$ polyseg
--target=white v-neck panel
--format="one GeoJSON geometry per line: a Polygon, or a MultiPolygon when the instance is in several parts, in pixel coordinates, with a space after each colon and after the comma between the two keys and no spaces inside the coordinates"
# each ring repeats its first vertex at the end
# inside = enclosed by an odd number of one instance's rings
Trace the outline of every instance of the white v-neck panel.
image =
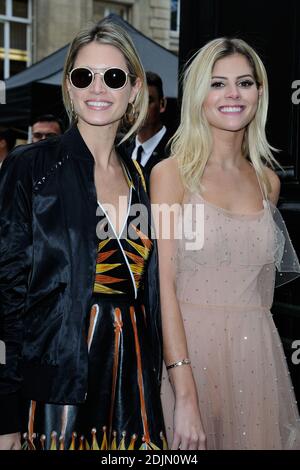
{"type": "Polygon", "coordinates": [[[113,231],[114,234],[118,240],[120,239],[122,234],[124,230],[125,225],[128,219],[130,209],[131,205],[132,197],[132,187],[130,187],[129,194],[129,198],[128,203],[127,212],[122,225],[119,235],[116,232],[116,230],[107,212],[104,208],[102,204],[98,199],[97,201],[98,205],[99,205],[105,214],[113,231]]]}
{"type": "Polygon", "coordinates": [[[133,274],[128,261],[127,257],[125,253],[122,245],[120,241],[120,239],[124,230],[124,228],[127,222],[131,206],[132,196],[132,185],[130,188],[128,205],[126,217],[125,218],[122,227],[120,231],[119,236],[117,234],[114,226],[107,212],[102,205],[100,201],[97,201],[98,204],[104,212],[114,234],[117,240],[122,253],[129,271],[134,289],[135,295],[135,300],[137,297],[137,290],[133,274]]]}

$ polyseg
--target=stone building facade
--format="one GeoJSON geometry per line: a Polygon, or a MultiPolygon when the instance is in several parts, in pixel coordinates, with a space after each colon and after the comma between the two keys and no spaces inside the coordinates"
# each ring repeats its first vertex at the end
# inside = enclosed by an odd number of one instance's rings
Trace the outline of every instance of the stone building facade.
{"type": "Polygon", "coordinates": [[[78,30],[101,19],[111,13],[116,13],[131,24],[137,29],[152,39],[173,52],[178,53],[178,25],[180,0],[0,0],[0,79],[8,77],[37,61],[42,59],[69,42],[78,30]]]}

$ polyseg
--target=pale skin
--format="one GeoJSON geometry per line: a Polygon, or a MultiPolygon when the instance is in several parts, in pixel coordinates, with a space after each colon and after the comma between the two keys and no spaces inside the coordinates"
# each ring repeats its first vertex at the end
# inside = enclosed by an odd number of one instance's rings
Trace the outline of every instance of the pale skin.
{"type": "MultiPolygon", "coordinates": [[[[137,78],[133,87],[129,80],[124,88],[117,90],[113,90],[106,87],[100,75],[96,74],[94,81],[89,88],[82,90],[76,89],[67,81],[68,90],[78,117],[78,128],[95,161],[94,174],[97,198],[101,203],[111,205],[112,211],[107,212],[118,235],[127,214],[127,209],[129,190],[122,167],[114,147],[114,143],[119,123],[126,111],[129,102],[133,102],[141,85],[141,80],[137,78]],[[106,102],[105,106],[98,108],[92,105],[96,101],[106,102]],[[119,196],[125,197],[126,204],[119,204],[119,196]]],[[[116,47],[93,42],[82,47],[79,51],[75,61],[74,67],[83,66],[88,66],[93,69],[105,69],[111,67],[118,67],[128,72],[127,64],[123,55],[116,47]]],[[[0,436],[0,450],[19,450],[21,446],[19,432],[0,436]]]]}
{"type": "MultiPolygon", "coordinates": [[[[250,65],[243,56],[237,54],[218,60],[214,66],[210,90],[203,105],[207,119],[210,125],[213,139],[213,148],[201,181],[203,188],[202,197],[214,205],[239,214],[249,214],[257,212],[263,208],[262,195],[255,171],[242,153],[243,137],[247,126],[254,117],[262,89],[256,86],[250,65]],[[224,107],[240,107],[239,113],[224,113],[224,107]]],[[[164,360],[167,365],[190,356],[180,308],[176,295],[176,268],[174,258],[174,244],[172,240],[162,239],[158,236],[160,283],[163,335],[164,341],[164,360]]],[[[175,394],[174,429],[173,449],[205,449],[206,445],[205,431],[202,424],[197,395],[191,367],[185,365],[170,370],[170,378],[175,394]]],[[[183,204],[186,192],[181,179],[176,158],[170,158],[164,160],[154,167],[151,174],[151,202],[157,204],[183,204]]],[[[273,170],[265,168],[272,189],[267,198],[276,206],[280,190],[280,180],[273,170]]]]}

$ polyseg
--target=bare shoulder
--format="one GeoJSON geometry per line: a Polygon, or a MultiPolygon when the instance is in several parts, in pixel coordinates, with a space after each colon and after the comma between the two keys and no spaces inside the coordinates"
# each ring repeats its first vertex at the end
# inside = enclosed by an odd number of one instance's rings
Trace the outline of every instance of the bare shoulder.
{"type": "Polygon", "coordinates": [[[266,174],[270,182],[272,188],[270,193],[269,194],[269,198],[273,203],[275,206],[277,203],[279,198],[281,183],[279,178],[275,171],[268,167],[265,167],[266,174]]]}
{"type": "Polygon", "coordinates": [[[171,182],[172,181],[175,179],[181,181],[180,176],[180,174],[178,164],[176,157],[170,157],[162,160],[156,165],[154,167],[151,173],[151,179],[155,180],[156,179],[165,178],[163,179],[169,178],[171,182]]]}
{"type": "Polygon", "coordinates": [[[170,157],[163,160],[156,165],[154,167],[151,172],[150,181],[150,192],[152,201],[169,202],[182,202],[183,197],[184,193],[184,187],[181,178],[177,159],[174,157],[170,157]]]}

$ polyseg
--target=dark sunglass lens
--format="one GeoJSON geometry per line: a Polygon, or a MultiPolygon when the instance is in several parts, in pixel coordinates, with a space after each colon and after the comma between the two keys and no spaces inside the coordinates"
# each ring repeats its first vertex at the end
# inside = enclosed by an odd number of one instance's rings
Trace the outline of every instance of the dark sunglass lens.
{"type": "Polygon", "coordinates": [[[78,68],[74,70],[73,70],[71,74],[71,81],[74,86],[78,88],[85,88],[89,86],[92,83],[93,79],[93,75],[91,71],[85,68],[78,68]]]}
{"type": "Polygon", "coordinates": [[[126,74],[123,70],[116,68],[112,68],[105,71],[104,76],[104,80],[106,85],[111,88],[114,89],[122,88],[125,85],[126,81],[126,74]]]}

